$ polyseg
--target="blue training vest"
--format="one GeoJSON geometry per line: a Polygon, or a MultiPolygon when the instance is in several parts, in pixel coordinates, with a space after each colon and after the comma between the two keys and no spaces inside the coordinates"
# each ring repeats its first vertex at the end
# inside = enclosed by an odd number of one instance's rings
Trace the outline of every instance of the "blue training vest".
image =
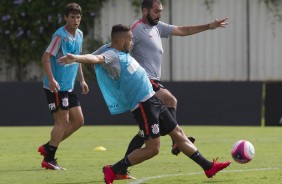
{"type": "Polygon", "coordinates": [[[132,109],[142,100],[149,94],[153,92],[152,84],[150,82],[145,71],[139,64],[136,60],[127,53],[119,51],[116,51],[121,69],[119,79],[114,79],[104,70],[102,66],[97,64],[95,67],[97,79],[100,88],[109,110],[111,114],[118,114],[129,111],[132,109]]]}
{"type": "MultiPolygon", "coordinates": [[[[69,91],[73,89],[79,65],[78,63],[74,63],[67,65],[61,65],[57,63],[58,56],[51,56],[50,60],[51,62],[51,67],[53,75],[56,81],[59,83],[60,87],[60,91],[69,91]]],[[[83,38],[83,34],[81,30],[77,29],[75,35],[75,40],[69,39],[68,33],[67,32],[64,27],[59,28],[53,35],[53,37],[59,35],[61,39],[61,50],[64,56],[68,53],[71,53],[76,55],[80,54],[80,53],[82,46],[83,38]]],[[[50,88],[49,82],[47,76],[45,76],[43,82],[44,88],[50,88]]]]}

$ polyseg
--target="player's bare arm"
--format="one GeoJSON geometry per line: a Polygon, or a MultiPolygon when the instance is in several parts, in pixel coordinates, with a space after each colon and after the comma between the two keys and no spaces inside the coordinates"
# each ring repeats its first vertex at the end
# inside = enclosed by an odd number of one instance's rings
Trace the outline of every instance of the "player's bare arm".
{"type": "Polygon", "coordinates": [[[46,52],[43,55],[42,60],[42,64],[47,77],[48,77],[48,79],[50,84],[50,88],[51,92],[58,92],[60,90],[60,86],[56,80],[55,79],[51,70],[51,66],[50,61],[51,54],[46,52]]]}
{"type": "Polygon", "coordinates": [[[83,72],[82,68],[82,64],[79,64],[78,75],[78,76],[80,80],[80,85],[82,90],[82,94],[87,94],[89,92],[89,88],[86,82],[85,81],[83,72]]]}
{"type": "Polygon", "coordinates": [[[104,56],[100,55],[93,55],[91,54],[79,55],[68,54],[58,59],[58,63],[63,65],[66,64],[70,64],[74,62],[82,63],[87,64],[101,64],[105,62],[105,60],[104,56]]]}
{"type": "Polygon", "coordinates": [[[219,19],[221,20],[216,19],[216,20],[210,23],[201,25],[191,26],[177,26],[173,29],[172,34],[172,35],[177,36],[186,36],[196,34],[201,32],[204,31],[212,29],[220,28],[224,28],[228,25],[227,20],[229,18],[225,18],[223,19],[219,19]]]}

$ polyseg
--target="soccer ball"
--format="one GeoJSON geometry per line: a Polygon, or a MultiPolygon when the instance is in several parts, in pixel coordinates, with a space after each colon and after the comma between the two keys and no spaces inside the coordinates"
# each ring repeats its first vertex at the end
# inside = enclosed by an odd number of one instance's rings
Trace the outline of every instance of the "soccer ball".
{"type": "Polygon", "coordinates": [[[235,143],[232,148],[231,154],[233,158],[237,163],[244,164],[250,162],[253,158],[255,154],[255,150],[253,144],[246,140],[240,140],[236,142],[235,143]]]}

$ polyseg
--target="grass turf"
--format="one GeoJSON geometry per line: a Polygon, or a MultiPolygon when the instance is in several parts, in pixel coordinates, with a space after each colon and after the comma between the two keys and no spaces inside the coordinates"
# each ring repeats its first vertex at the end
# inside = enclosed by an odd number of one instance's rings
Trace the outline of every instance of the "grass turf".
{"type": "MultiPolygon", "coordinates": [[[[206,178],[201,168],[181,153],[179,156],[174,156],[170,153],[171,141],[168,136],[161,138],[161,150],[159,154],[152,159],[138,165],[130,168],[131,174],[139,179],[135,180],[117,181],[114,183],[121,184],[127,183],[132,184],[162,184],[166,183],[173,184],[194,184],[198,183],[247,184],[253,183],[258,184],[262,184],[277,183],[281,182],[282,176],[281,168],[282,156],[281,127],[254,127],[188,126],[181,126],[187,135],[192,135],[196,137],[196,145],[201,153],[209,160],[218,157],[218,161],[232,160],[231,166],[217,174],[215,178],[211,179],[206,178]],[[254,158],[250,163],[244,164],[238,164],[233,161],[230,154],[231,148],[234,142],[241,139],[246,139],[253,143],[256,153],[254,158]]],[[[67,169],[67,171],[55,171],[42,169],[40,164],[43,159],[36,150],[40,145],[48,141],[50,132],[52,127],[0,127],[0,184],[90,184],[103,183],[103,175],[101,171],[102,166],[114,163],[122,158],[131,139],[137,132],[137,126],[84,126],[68,139],[62,142],[57,152],[58,163],[67,169]],[[108,149],[105,151],[95,151],[94,148],[98,146],[102,146],[108,149]]]]}

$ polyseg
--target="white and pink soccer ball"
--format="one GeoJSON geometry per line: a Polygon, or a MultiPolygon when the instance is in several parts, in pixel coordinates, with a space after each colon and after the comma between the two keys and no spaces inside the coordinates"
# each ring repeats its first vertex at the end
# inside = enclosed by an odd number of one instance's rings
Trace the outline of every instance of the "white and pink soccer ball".
{"type": "Polygon", "coordinates": [[[240,140],[236,142],[235,143],[232,148],[231,154],[233,158],[237,163],[244,164],[250,162],[253,158],[255,154],[255,150],[253,144],[246,140],[240,140]]]}

